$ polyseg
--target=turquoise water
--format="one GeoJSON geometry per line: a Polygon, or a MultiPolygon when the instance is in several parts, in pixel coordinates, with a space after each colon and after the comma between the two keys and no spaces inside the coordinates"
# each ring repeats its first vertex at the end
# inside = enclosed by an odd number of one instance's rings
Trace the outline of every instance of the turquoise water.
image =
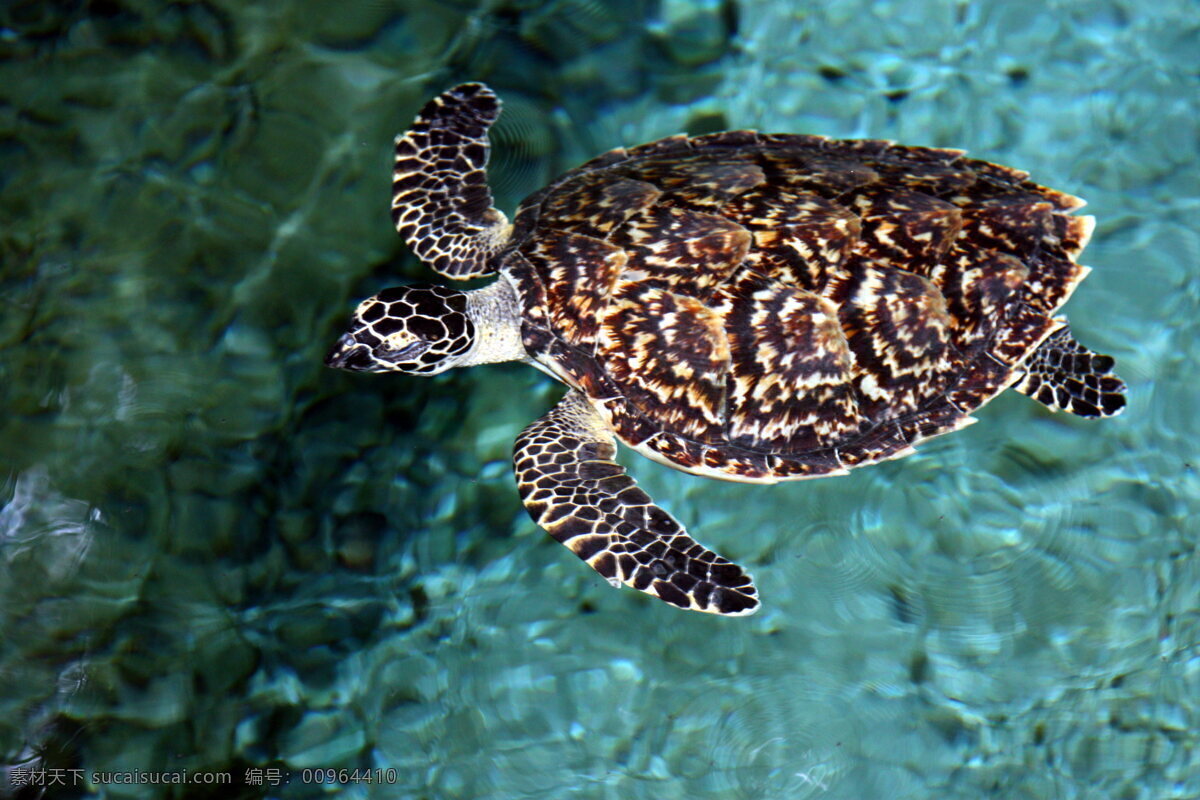
{"type": "Polygon", "coordinates": [[[108,0],[95,3],[8,2],[0,11],[0,746],[13,796],[40,797],[29,776],[76,769],[46,797],[313,797],[331,793],[310,769],[394,769],[340,789],[349,798],[846,798],[1081,798],[1139,800],[1200,797],[1200,610],[1197,354],[1200,349],[1200,8],[1193,2],[596,2],[166,3],[108,0]],[[995,401],[969,430],[926,444],[919,455],[833,479],[768,488],[705,481],[623,454],[643,486],[705,542],[751,569],[766,606],[747,620],[681,613],[632,591],[617,592],[533,526],[518,502],[507,460],[513,437],[561,394],[540,373],[515,365],[482,367],[429,379],[340,374],[321,367],[321,356],[356,300],[400,279],[430,279],[392,232],[387,213],[390,142],[426,98],[462,79],[486,80],[505,98],[491,177],[505,211],[558,171],[602,150],[675,133],[745,127],[962,147],[1089,200],[1100,227],[1083,260],[1096,269],[1068,307],[1078,337],[1115,358],[1131,389],[1126,414],[1100,424],[1054,414],[1016,394],[995,401]],[[226,787],[150,784],[150,773],[229,774],[226,787]],[[147,772],[131,785],[103,773],[147,772]]]}

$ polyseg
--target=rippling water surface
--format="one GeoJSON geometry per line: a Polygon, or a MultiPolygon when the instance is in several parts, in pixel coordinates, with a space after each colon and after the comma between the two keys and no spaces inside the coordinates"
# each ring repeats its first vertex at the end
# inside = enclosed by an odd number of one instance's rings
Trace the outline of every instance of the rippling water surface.
{"type": "Polygon", "coordinates": [[[344,788],[348,797],[508,798],[1192,798],[1200,796],[1200,648],[1196,374],[1200,337],[1199,11],[1193,2],[754,2],[734,0],[284,3],[10,2],[0,11],[0,745],[12,795],[31,797],[307,797],[329,793],[308,769],[393,769],[344,788]],[[965,148],[1088,199],[1100,226],[1084,260],[1096,269],[1068,308],[1079,338],[1115,357],[1131,388],[1128,412],[1102,424],[1053,414],[1017,395],[998,399],[972,428],[924,446],[918,456],[827,480],[769,488],[702,481],[624,454],[642,484],[706,542],[752,569],[767,605],[748,620],[686,614],[607,584],[538,530],[520,508],[507,459],[514,435],[561,394],[539,372],[507,364],[422,379],[333,373],[320,360],[354,300],[397,280],[430,278],[392,232],[387,213],[390,141],[427,97],[462,79],[488,80],[507,101],[496,135],[491,182],[507,212],[556,173],[601,150],[676,133],[749,127],[965,148]],[[230,786],[115,784],[104,772],[229,774],[230,786]]]}

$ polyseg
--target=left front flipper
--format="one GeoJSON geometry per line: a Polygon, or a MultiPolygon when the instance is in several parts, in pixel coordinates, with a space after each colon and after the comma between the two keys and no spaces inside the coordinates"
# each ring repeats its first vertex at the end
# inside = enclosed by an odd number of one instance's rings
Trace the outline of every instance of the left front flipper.
{"type": "Polygon", "coordinates": [[[398,231],[421,261],[444,276],[461,280],[494,273],[493,257],[504,247],[511,228],[503,213],[494,208],[485,170],[489,153],[488,131],[500,114],[500,101],[488,87],[475,82],[454,87],[427,103],[406,134],[396,139],[393,181],[392,216],[398,231]]]}
{"type": "Polygon", "coordinates": [[[680,524],[650,499],[613,459],[616,449],[612,432],[584,396],[571,390],[556,407],[524,430],[515,442],[514,463],[520,494],[528,512],[538,524],[617,587],[623,583],[681,608],[725,615],[747,615],[760,606],[752,579],[739,567],[692,540],[680,524]]]}

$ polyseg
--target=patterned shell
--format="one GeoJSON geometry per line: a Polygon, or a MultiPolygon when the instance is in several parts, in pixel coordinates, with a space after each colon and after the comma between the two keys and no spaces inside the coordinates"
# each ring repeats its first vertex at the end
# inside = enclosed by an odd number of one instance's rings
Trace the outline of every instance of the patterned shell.
{"type": "Polygon", "coordinates": [[[1092,218],[1069,216],[1083,201],[1028,182],[1023,172],[967,158],[957,151],[744,131],[692,138],[676,137],[595,158],[527,200],[518,211],[503,269],[517,284],[525,307],[524,344],[546,367],[589,396],[627,444],[686,470],[737,480],[769,482],[826,475],[911,452],[915,442],[971,423],[969,415],[1020,377],[1020,364],[1060,323],[1051,318],[1088,270],[1075,262],[1091,232],[1092,218]]]}

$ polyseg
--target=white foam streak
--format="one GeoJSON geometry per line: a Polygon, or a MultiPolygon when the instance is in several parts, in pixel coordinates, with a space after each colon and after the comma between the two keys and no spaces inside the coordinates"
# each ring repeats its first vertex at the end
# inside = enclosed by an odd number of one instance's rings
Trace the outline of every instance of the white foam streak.
{"type": "Polygon", "coordinates": [[[10,499],[0,509],[0,550],[8,563],[24,554],[36,549],[51,579],[62,580],[75,572],[90,548],[92,541],[91,524],[101,521],[100,511],[81,500],[66,497],[52,487],[46,467],[37,466],[17,475],[10,499]]]}

